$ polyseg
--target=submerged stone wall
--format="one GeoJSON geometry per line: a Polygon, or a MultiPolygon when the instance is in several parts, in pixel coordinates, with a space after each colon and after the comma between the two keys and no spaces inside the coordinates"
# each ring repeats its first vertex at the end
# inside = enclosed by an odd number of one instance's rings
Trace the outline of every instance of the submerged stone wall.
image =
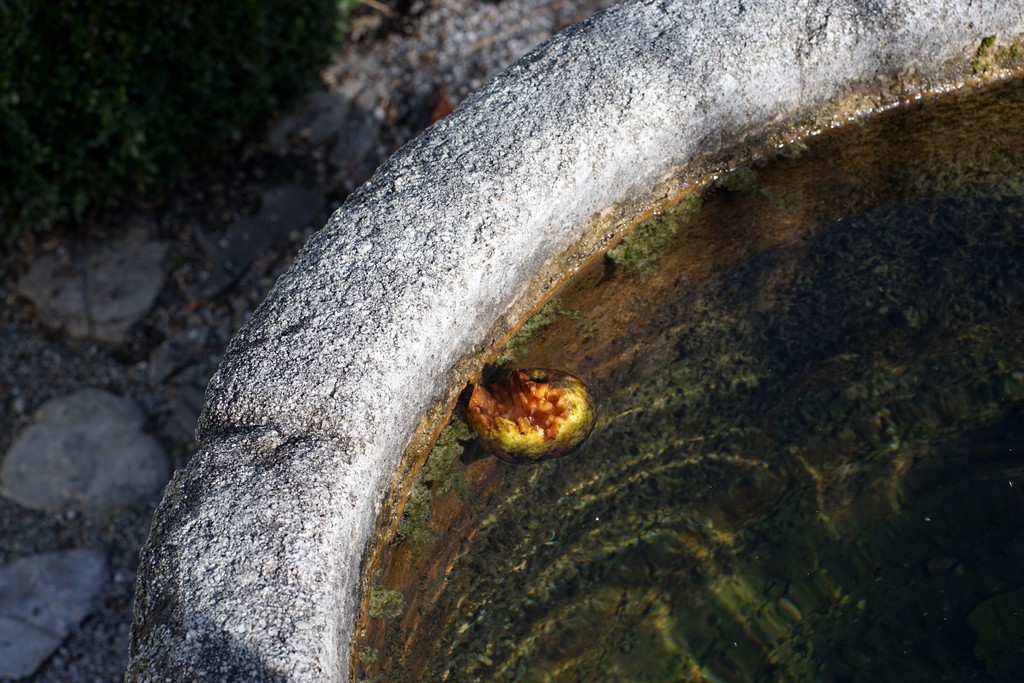
{"type": "Polygon", "coordinates": [[[1024,32],[1021,3],[937,1],[792,3],[769,0],[737,2],[629,0],[546,42],[397,154],[315,234],[248,324],[238,334],[210,385],[195,457],[169,484],[141,560],[128,680],[348,680],[348,654],[357,612],[360,564],[393,474],[422,414],[466,379],[450,371],[468,358],[468,368],[579,255],[595,251],[632,209],[650,207],[705,172],[736,162],[738,154],[838,118],[855,117],[903,98],[998,74],[998,64],[979,64],[977,51],[986,35],[1005,42],[1024,32]]]}

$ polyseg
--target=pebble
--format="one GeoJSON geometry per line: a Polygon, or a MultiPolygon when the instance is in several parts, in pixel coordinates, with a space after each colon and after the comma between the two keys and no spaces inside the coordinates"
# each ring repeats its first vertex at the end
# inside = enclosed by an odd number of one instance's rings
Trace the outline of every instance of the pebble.
{"type": "Polygon", "coordinates": [[[35,414],[32,424],[23,430],[10,449],[0,471],[0,493],[27,508],[50,511],[78,508],[88,512],[108,512],[149,497],[164,486],[170,477],[170,465],[162,447],[154,438],[140,431],[144,420],[143,412],[134,402],[91,387],[44,403],[35,414]]]}
{"type": "Polygon", "coordinates": [[[99,593],[106,579],[106,558],[101,552],[89,549],[75,549],[32,555],[18,559],[0,567],[0,678],[22,678],[30,675],[56,650],[71,631],[95,608],[99,593]]]}
{"type": "Polygon", "coordinates": [[[91,243],[64,255],[44,254],[34,259],[26,274],[16,283],[16,290],[36,306],[43,320],[52,327],[65,329],[72,336],[116,343],[124,341],[127,331],[150,310],[164,282],[164,270],[162,263],[166,249],[166,244],[148,239],[143,232],[134,229],[118,240],[105,243],[91,243]]]}

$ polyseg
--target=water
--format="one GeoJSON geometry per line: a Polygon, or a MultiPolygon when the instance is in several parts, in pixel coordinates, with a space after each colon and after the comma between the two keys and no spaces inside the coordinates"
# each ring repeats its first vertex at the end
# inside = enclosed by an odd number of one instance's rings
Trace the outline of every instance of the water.
{"type": "Polygon", "coordinates": [[[420,476],[398,537],[376,577],[378,595],[399,595],[406,611],[371,620],[359,644],[361,676],[391,680],[583,681],[1004,680],[1024,677],[1024,260],[1024,124],[1016,114],[1024,101],[1019,81],[967,97],[922,103],[786,150],[685,201],[570,283],[558,298],[564,314],[525,341],[524,366],[557,367],[587,379],[601,407],[598,426],[579,452],[563,460],[518,468],[482,456],[459,425],[452,427],[420,476]]]}

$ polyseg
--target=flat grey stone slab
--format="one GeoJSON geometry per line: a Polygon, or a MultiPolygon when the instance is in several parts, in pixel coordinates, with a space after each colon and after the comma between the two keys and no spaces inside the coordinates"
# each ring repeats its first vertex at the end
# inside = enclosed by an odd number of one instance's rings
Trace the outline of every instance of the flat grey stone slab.
{"type": "Polygon", "coordinates": [[[33,302],[46,323],[54,327],[64,327],[72,336],[93,338],[114,343],[122,341],[129,328],[149,311],[164,282],[163,259],[167,245],[148,239],[139,232],[134,232],[115,242],[91,245],[62,259],[49,254],[37,258],[17,284],[18,292],[33,302]]]}
{"type": "Polygon", "coordinates": [[[98,389],[87,389],[47,402],[37,412],[33,423],[22,432],[11,447],[0,469],[0,493],[26,507],[52,511],[75,508],[93,512],[109,511],[152,495],[166,484],[170,476],[170,466],[162,447],[153,437],[140,432],[145,417],[139,407],[132,401],[98,389]]]}
{"type": "Polygon", "coordinates": [[[325,198],[319,191],[286,184],[267,189],[263,194],[260,213],[239,218],[228,229],[225,235],[215,243],[200,232],[198,234],[209,261],[209,277],[190,289],[190,296],[197,299],[206,299],[217,295],[235,282],[258,256],[270,249],[294,230],[305,227],[324,206],[325,198]]]}
{"type": "Polygon", "coordinates": [[[19,678],[31,675],[57,648],[70,633],[93,609],[105,579],[106,561],[102,552],[86,549],[74,549],[25,557],[0,567],[0,678],[19,678]]]}
{"type": "Polygon", "coordinates": [[[169,387],[164,393],[164,405],[166,409],[165,420],[161,434],[181,443],[192,445],[195,439],[195,433],[197,422],[203,406],[205,398],[203,387],[188,385],[169,387]]]}

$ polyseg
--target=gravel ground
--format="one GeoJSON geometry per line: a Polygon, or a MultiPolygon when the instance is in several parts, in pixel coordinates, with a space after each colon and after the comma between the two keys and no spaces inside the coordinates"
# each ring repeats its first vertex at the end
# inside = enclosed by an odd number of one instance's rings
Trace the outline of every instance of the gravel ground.
{"type": "MultiPolygon", "coordinates": [[[[175,469],[184,465],[194,450],[193,430],[206,382],[213,373],[228,340],[250,314],[309,235],[381,161],[530,48],[561,29],[611,4],[608,0],[502,0],[474,4],[450,0],[362,6],[352,24],[352,38],[322,75],[324,86],[289,113],[219,157],[204,161],[192,176],[159,196],[146,197],[79,230],[27,235],[0,255],[0,453],[6,453],[43,403],[89,386],[136,400],[146,415],[145,430],[159,438],[175,469]],[[72,337],[58,319],[47,315],[18,291],[17,285],[36,259],[49,255],[72,262],[85,244],[110,242],[134,226],[150,240],[165,243],[163,284],[151,309],[117,342],[72,337]],[[282,219],[269,215],[275,189],[293,192],[282,219]],[[256,233],[261,237],[251,244],[244,239],[256,233]]],[[[43,681],[111,681],[123,678],[138,550],[146,537],[158,494],[104,514],[76,509],[32,510],[0,496],[0,566],[41,553],[74,548],[100,549],[107,557],[106,584],[94,601],[95,608],[28,680],[43,681]]]]}

